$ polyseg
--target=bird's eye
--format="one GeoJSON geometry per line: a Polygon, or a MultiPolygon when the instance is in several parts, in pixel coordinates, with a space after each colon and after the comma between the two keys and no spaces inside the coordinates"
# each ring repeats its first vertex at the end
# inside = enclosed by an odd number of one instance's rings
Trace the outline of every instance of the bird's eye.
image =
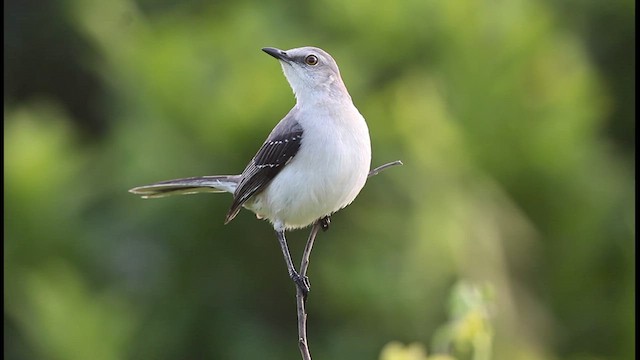
{"type": "Polygon", "coordinates": [[[308,55],[305,59],[305,63],[308,65],[312,65],[312,66],[317,64],[318,62],[318,58],[314,55],[308,55]]]}

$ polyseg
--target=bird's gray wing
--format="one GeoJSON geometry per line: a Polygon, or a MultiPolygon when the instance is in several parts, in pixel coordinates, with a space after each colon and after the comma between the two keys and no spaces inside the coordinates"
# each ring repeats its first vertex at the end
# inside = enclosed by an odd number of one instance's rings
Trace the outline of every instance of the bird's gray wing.
{"type": "Polygon", "coordinates": [[[264,189],[270,182],[288,163],[298,152],[303,136],[303,130],[296,118],[297,111],[295,107],[271,132],[267,139],[250,162],[241,175],[241,179],[234,193],[234,199],[224,223],[227,223],[235,217],[245,202],[254,195],[264,189]]]}

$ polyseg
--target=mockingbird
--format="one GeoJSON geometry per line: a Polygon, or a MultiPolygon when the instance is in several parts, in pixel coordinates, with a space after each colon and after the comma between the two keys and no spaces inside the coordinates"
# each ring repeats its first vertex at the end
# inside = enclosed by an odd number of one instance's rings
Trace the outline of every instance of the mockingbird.
{"type": "Polygon", "coordinates": [[[177,194],[188,194],[204,192],[228,192],[233,194],[233,201],[225,219],[225,224],[231,221],[243,206],[255,213],[257,217],[271,222],[275,230],[291,277],[306,297],[309,290],[309,280],[297,273],[291,259],[284,231],[306,227],[317,221],[323,221],[326,227],[330,215],[350,204],[357,196],[365,184],[370,170],[371,152],[369,133],[365,120],[354,105],[341,77],[336,61],[326,52],[316,47],[305,47],[283,50],[267,47],[263,51],[279,60],[285,75],[295,95],[296,104],[282,120],[276,125],[251,161],[240,175],[204,176],[164,181],[134,188],[128,191],[146,198],[154,198],[177,194]]]}

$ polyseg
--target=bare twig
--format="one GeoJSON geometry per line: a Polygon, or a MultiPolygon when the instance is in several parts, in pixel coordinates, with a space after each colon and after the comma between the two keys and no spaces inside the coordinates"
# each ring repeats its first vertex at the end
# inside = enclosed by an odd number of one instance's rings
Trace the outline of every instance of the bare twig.
{"type": "MultiPolygon", "coordinates": [[[[307,314],[305,308],[306,299],[300,287],[296,286],[296,293],[297,309],[298,323],[299,347],[303,360],[311,360],[307,337],[306,326],[307,314]]],[[[309,265],[309,261],[314,242],[317,235],[322,226],[322,218],[314,223],[307,241],[302,257],[299,274],[303,278],[305,278],[309,265]]],[[[378,174],[382,171],[390,167],[404,164],[399,160],[398,160],[380,166],[370,171],[368,177],[374,176],[378,174]]]]}
{"type": "Polygon", "coordinates": [[[398,165],[403,165],[402,161],[398,160],[395,161],[391,162],[390,162],[375,168],[369,172],[368,177],[371,177],[377,175],[382,171],[390,167],[398,165]]]}
{"type": "MultiPolygon", "coordinates": [[[[306,360],[311,360],[311,356],[309,350],[306,331],[306,326],[307,314],[305,308],[305,304],[306,300],[302,292],[299,287],[296,287],[296,295],[297,305],[299,344],[300,351],[303,359],[306,360]]],[[[306,245],[303,253],[299,275],[305,277],[308,269],[311,250],[312,250],[315,238],[321,227],[321,223],[319,219],[313,225],[306,245]]]]}
{"type": "Polygon", "coordinates": [[[306,276],[307,270],[308,270],[310,254],[312,250],[315,238],[318,232],[321,227],[321,223],[319,219],[313,226],[303,253],[300,269],[300,276],[306,276]]]}

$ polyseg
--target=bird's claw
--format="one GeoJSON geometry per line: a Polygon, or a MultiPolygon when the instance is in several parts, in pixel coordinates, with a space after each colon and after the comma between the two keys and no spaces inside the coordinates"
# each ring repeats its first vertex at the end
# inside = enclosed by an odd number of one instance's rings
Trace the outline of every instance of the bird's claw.
{"type": "Polygon", "coordinates": [[[308,294],[310,290],[310,285],[309,278],[306,276],[302,276],[297,273],[295,273],[290,276],[296,285],[301,291],[304,299],[306,300],[308,294]]]}
{"type": "Polygon", "coordinates": [[[330,225],[331,219],[329,215],[326,216],[320,219],[321,230],[326,231],[328,230],[330,225]]]}

